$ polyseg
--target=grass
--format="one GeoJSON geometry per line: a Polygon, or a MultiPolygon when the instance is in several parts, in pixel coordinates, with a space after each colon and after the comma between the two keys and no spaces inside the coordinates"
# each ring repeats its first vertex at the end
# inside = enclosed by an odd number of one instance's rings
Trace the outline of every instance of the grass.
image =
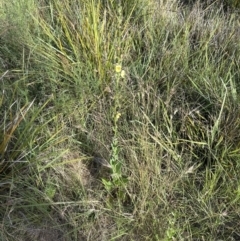
{"type": "Polygon", "coordinates": [[[239,14],[236,0],[227,8],[216,1],[207,6],[199,2],[139,0],[132,1],[64,1],[54,0],[48,1],[0,1],[0,117],[0,218],[0,240],[63,240],[150,240],[163,241],[186,240],[240,240],[239,207],[240,198],[239,165],[240,151],[239,92],[239,73],[240,53],[239,14]]]}

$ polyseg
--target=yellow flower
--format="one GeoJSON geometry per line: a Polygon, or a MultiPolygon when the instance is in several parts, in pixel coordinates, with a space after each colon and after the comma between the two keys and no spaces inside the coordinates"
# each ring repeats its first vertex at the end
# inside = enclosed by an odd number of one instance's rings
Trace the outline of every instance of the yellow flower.
{"type": "Polygon", "coordinates": [[[115,122],[117,122],[121,115],[121,113],[117,112],[116,116],[115,117],[115,122]]]}
{"type": "Polygon", "coordinates": [[[123,69],[121,72],[121,77],[124,78],[125,78],[126,73],[125,72],[123,69]]]}
{"type": "Polygon", "coordinates": [[[116,64],[115,69],[116,73],[120,73],[122,70],[122,66],[120,64],[116,64]]]}

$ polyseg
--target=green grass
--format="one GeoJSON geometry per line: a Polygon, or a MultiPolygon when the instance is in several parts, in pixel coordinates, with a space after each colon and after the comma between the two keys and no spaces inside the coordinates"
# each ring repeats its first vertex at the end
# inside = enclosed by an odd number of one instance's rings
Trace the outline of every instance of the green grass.
{"type": "Polygon", "coordinates": [[[54,0],[48,1],[20,0],[16,3],[10,0],[6,3],[0,0],[0,207],[0,241],[50,240],[74,241],[81,240],[150,240],[163,241],[186,240],[240,240],[240,167],[239,72],[240,54],[239,11],[232,6],[228,11],[217,1],[207,7],[198,2],[192,5],[177,1],[149,1],[145,0],[117,1],[54,0]]]}

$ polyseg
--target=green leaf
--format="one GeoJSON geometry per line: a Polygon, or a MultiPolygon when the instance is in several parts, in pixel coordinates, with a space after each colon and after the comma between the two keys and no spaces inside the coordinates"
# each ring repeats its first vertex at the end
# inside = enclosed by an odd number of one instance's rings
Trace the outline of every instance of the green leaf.
{"type": "Polygon", "coordinates": [[[113,185],[111,181],[108,181],[104,179],[102,179],[102,182],[106,190],[109,191],[111,190],[113,185]]]}

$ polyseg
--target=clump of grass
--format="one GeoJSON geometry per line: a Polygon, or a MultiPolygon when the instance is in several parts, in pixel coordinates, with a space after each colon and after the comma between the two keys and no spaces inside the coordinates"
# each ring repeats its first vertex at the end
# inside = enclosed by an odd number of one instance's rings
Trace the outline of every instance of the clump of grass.
{"type": "Polygon", "coordinates": [[[231,8],[229,9],[234,10],[239,9],[240,5],[239,1],[235,0],[227,0],[223,2],[225,3],[224,4],[226,8],[231,8]]]}
{"type": "Polygon", "coordinates": [[[239,97],[239,74],[238,13],[231,14],[213,3],[207,7],[198,3],[190,8],[175,1],[80,1],[62,1],[54,0],[49,2],[21,1],[15,6],[11,1],[5,6],[5,12],[0,14],[2,39],[1,70],[0,131],[1,177],[0,181],[2,205],[0,211],[2,222],[1,238],[5,240],[15,240],[16,236],[21,240],[164,240],[239,240],[239,234],[239,119],[238,101],[239,97]],[[11,17],[13,13],[20,19],[25,21],[16,21],[11,17]],[[99,169],[104,165],[108,167],[105,173],[99,169]],[[6,32],[4,26],[11,26],[6,32]]]}

